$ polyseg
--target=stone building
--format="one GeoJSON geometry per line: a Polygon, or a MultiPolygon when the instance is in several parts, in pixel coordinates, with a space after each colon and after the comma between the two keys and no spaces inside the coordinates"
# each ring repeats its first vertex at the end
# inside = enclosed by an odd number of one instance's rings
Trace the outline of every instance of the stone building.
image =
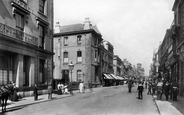
{"type": "Polygon", "coordinates": [[[102,40],[102,36],[96,26],[93,26],[90,22],[88,18],[87,17],[84,23],[85,24],[76,24],[64,26],[58,26],[57,24],[56,30],[60,30],[55,32],[60,32],[54,34],[54,53],[55,51],[54,60],[54,79],[60,79],[62,83],[64,83],[68,84],[71,80],[72,78],[72,82],[75,81],[84,81],[84,84],[89,84],[87,83],[92,81],[92,82],[96,84],[100,84],[101,80],[100,56],[100,48],[102,40]],[[71,75],[69,70],[69,66],[68,66],[71,62],[74,64],[74,68],[71,75]]]}
{"type": "Polygon", "coordinates": [[[122,69],[124,66],[123,67],[123,62],[119,57],[118,55],[114,55],[113,59],[113,63],[114,67],[113,65],[114,73],[116,76],[122,76],[123,78],[123,73],[122,69]]]}
{"type": "Polygon", "coordinates": [[[20,96],[31,96],[33,93],[32,89],[35,83],[39,88],[39,93],[46,93],[46,89],[48,85],[52,83],[52,65],[53,47],[52,43],[53,33],[53,0],[1,0],[0,3],[0,62],[0,85],[5,85],[12,81],[14,82],[19,89],[20,96]]]}

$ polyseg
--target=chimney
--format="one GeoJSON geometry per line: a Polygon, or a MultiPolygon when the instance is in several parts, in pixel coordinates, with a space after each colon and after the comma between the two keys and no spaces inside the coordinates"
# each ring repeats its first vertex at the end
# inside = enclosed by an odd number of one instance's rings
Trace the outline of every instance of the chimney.
{"type": "Polygon", "coordinates": [[[60,33],[60,31],[61,25],[60,27],[59,22],[56,22],[56,24],[54,28],[54,33],[60,33]]]}
{"type": "Polygon", "coordinates": [[[84,25],[84,30],[91,29],[92,24],[90,23],[89,18],[85,18],[84,25]]]}

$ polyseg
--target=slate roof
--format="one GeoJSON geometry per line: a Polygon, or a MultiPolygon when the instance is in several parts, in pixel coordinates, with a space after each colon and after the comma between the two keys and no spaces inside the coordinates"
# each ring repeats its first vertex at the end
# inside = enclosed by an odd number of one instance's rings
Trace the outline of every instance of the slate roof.
{"type": "MultiPolygon", "coordinates": [[[[61,26],[61,31],[60,29],[61,33],[69,32],[80,31],[84,30],[84,25],[82,24],[75,24],[71,25],[61,26]]],[[[96,28],[96,24],[95,26],[91,26],[91,30],[92,28],[95,32],[96,30],[96,33],[101,34],[97,27],[96,28]]]]}

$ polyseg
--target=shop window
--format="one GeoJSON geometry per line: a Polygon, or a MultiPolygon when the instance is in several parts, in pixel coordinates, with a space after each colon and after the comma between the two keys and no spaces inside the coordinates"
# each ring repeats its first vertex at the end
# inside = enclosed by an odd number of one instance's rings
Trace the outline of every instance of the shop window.
{"type": "Polygon", "coordinates": [[[77,62],[82,62],[82,51],[77,51],[77,62]]]}
{"type": "Polygon", "coordinates": [[[39,84],[44,84],[46,80],[45,79],[45,73],[44,72],[45,68],[44,70],[45,60],[41,59],[39,61],[39,77],[38,81],[39,79],[39,84]]]}
{"type": "Polygon", "coordinates": [[[28,56],[24,56],[23,67],[23,86],[29,86],[29,64],[30,66],[29,61],[29,57],[28,56]]]}
{"type": "Polygon", "coordinates": [[[0,52],[0,86],[8,84],[10,81],[13,81],[13,64],[14,66],[13,61],[13,56],[11,55],[7,55],[6,53],[0,52]]]}
{"type": "Polygon", "coordinates": [[[63,55],[63,59],[64,57],[63,61],[64,63],[68,63],[68,52],[64,52],[63,55]]]}

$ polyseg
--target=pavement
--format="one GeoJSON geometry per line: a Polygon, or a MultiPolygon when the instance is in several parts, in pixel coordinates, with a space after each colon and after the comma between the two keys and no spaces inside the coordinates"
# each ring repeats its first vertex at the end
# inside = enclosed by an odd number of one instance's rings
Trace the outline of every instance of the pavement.
{"type": "MultiPolygon", "coordinates": [[[[184,98],[178,96],[178,101],[171,101],[173,100],[166,101],[165,96],[164,94],[162,97],[162,100],[157,100],[155,95],[154,97],[153,95],[153,99],[157,107],[158,111],[160,115],[184,115],[184,108],[183,110],[184,104],[184,98]]],[[[58,99],[65,98],[73,95],[67,94],[62,95],[52,94],[52,98],[53,98],[52,100],[48,99],[48,95],[47,94],[43,94],[38,96],[38,100],[36,101],[34,101],[34,97],[25,97],[16,102],[13,102],[8,100],[7,107],[7,111],[10,111],[22,108],[26,106],[40,103],[51,101],[55,99],[58,99]]],[[[93,91],[97,91],[102,89],[100,88],[109,88],[107,87],[100,87],[96,88],[93,88],[93,91]]],[[[76,91],[73,91],[74,95],[80,92],[78,90],[74,90],[76,91]]],[[[86,88],[85,93],[90,92],[91,92],[88,88],[87,90],[86,88]]],[[[1,108],[0,110],[1,112],[1,108]]]]}
{"type": "Polygon", "coordinates": [[[153,96],[153,100],[155,101],[158,111],[160,115],[184,115],[184,97],[182,97],[178,96],[177,99],[179,100],[175,101],[172,101],[171,99],[167,101],[166,100],[165,95],[162,95],[162,99],[160,100],[158,100],[156,96],[153,96]]]}
{"type": "MultiPolygon", "coordinates": [[[[7,103],[7,111],[10,111],[17,110],[26,106],[32,105],[36,104],[50,101],[57,99],[65,98],[67,97],[74,96],[76,94],[80,93],[79,92],[79,90],[74,90],[73,93],[75,94],[73,95],[67,94],[60,95],[56,94],[52,94],[52,100],[51,99],[48,99],[48,94],[43,94],[38,96],[38,100],[35,101],[33,96],[31,97],[25,97],[21,99],[20,99],[17,101],[16,102],[8,100],[7,103]]],[[[100,87],[96,88],[93,88],[93,91],[97,91],[101,89],[102,88],[109,88],[107,87],[100,87]]],[[[91,90],[87,89],[86,88],[85,93],[91,92],[91,90]]],[[[0,112],[2,112],[1,109],[0,107],[0,112]]]]}

